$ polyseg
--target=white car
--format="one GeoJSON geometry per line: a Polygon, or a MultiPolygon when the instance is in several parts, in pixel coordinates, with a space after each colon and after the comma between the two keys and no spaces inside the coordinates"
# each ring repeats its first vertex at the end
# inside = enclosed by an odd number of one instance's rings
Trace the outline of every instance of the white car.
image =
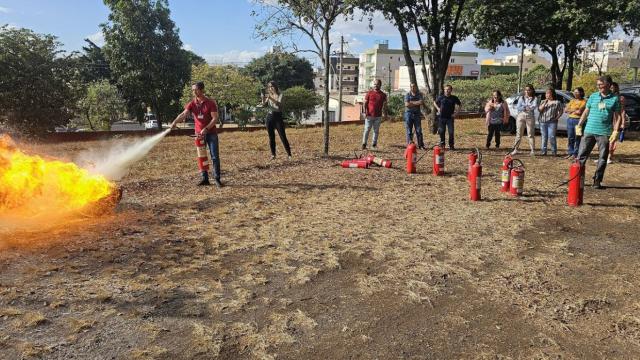
{"type": "Polygon", "coordinates": [[[154,120],[149,120],[144,123],[146,131],[147,130],[153,130],[158,128],[158,124],[157,120],[153,119],[154,120]]]}
{"type": "MultiPolygon", "coordinates": [[[[516,130],[515,119],[518,113],[517,106],[518,102],[522,99],[522,94],[517,94],[506,99],[509,109],[511,115],[509,120],[509,124],[504,126],[508,128],[503,131],[510,131],[513,135],[516,130]]],[[[563,90],[556,90],[557,99],[565,106],[567,105],[570,100],[574,98],[573,94],[571,92],[563,90]]],[[[567,131],[567,121],[568,115],[564,112],[558,122],[558,131],[567,131]]],[[[538,99],[539,103],[544,99],[546,90],[542,89],[535,90],[535,95],[538,99]]],[[[536,129],[539,129],[538,117],[539,113],[538,109],[535,109],[535,118],[536,120],[535,125],[536,129]]]]}

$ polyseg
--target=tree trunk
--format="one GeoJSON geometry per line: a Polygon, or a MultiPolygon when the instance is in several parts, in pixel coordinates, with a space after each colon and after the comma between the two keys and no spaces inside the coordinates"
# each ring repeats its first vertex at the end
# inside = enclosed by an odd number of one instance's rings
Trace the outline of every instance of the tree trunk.
{"type": "Polygon", "coordinates": [[[415,64],[412,58],[407,35],[407,30],[402,18],[398,11],[393,11],[393,17],[400,34],[401,38],[402,47],[403,53],[408,70],[410,79],[410,83],[413,83],[417,85],[417,78],[415,68],[415,64]]]}
{"type": "Polygon", "coordinates": [[[565,49],[567,52],[567,57],[568,67],[567,69],[568,73],[567,75],[566,90],[571,91],[573,86],[574,66],[575,58],[577,51],[577,44],[573,43],[569,43],[565,49]]]}
{"type": "Polygon", "coordinates": [[[329,34],[326,30],[323,35],[324,49],[324,78],[324,108],[323,123],[324,129],[323,148],[323,152],[325,156],[329,156],[329,87],[329,81],[330,51],[329,34]]]}
{"type": "Polygon", "coordinates": [[[552,61],[550,70],[552,78],[551,85],[556,89],[561,89],[562,87],[563,75],[563,71],[560,69],[558,56],[557,51],[557,47],[552,47],[547,49],[547,52],[551,55],[552,61]]]}

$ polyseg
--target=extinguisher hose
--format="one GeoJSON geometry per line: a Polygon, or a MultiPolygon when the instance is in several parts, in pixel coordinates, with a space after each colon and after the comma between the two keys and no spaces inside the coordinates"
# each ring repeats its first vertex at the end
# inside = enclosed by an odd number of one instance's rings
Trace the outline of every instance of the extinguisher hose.
{"type": "Polygon", "coordinates": [[[561,187],[566,185],[570,183],[573,180],[579,177],[580,175],[580,173],[578,173],[578,174],[568,180],[561,183],[556,187],[561,187]]]}
{"type": "Polygon", "coordinates": [[[523,169],[525,168],[524,164],[521,160],[517,159],[513,159],[509,161],[509,165],[508,166],[509,170],[514,169],[512,168],[522,167],[523,169]],[[514,165],[515,161],[516,162],[520,165],[514,166],[514,165]]]}

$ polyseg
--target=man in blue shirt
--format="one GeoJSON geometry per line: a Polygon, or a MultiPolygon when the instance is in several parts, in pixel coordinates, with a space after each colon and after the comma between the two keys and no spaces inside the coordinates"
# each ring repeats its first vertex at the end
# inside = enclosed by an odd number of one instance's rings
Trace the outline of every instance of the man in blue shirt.
{"type": "Polygon", "coordinates": [[[621,118],[621,106],[619,98],[610,90],[612,81],[611,76],[602,76],[597,79],[597,87],[599,91],[590,96],[576,128],[577,136],[582,132],[581,128],[586,120],[586,125],[584,129],[584,134],[581,141],[578,154],[578,158],[583,167],[597,142],[599,151],[599,157],[596,171],[593,177],[593,187],[596,189],[603,189],[601,183],[603,179],[607,163],[609,148],[609,143],[618,136],[618,130],[621,118]]]}
{"type": "Polygon", "coordinates": [[[410,88],[410,92],[407,93],[404,98],[406,110],[405,109],[404,117],[406,132],[406,143],[407,145],[413,141],[413,136],[412,134],[414,127],[415,129],[417,144],[418,148],[425,149],[421,124],[421,113],[420,109],[423,104],[423,98],[422,94],[415,83],[411,83],[410,88]]]}
{"type": "Polygon", "coordinates": [[[457,96],[452,95],[452,85],[446,85],[444,89],[444,95],[439,96],[434,103],[434,105],[439,115],[438,120],[438,132],[440,136],[440,147],[444,148],[445,142],[445,130],[448,130],[449,135],[448,138],[449,146],[450,150],[455,150],[454,141],[454,120],[460,109],[461,103],[457,96]]]}

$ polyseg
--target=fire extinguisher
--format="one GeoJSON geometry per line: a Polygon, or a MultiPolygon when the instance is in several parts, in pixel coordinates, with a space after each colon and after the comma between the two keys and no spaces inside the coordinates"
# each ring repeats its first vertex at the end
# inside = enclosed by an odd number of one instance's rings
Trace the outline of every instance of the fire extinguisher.
{"type": "Polygon", "coordinates": [[[512,159],[510,163],[511,171],[510,175],[511,179],[510,190],[510,194],[515,197],[516,196],[520,196],[523,194],[523,190],[525,171],[524,164],[518,159],[512,159]],[[520,165],[514,166],[513,164],[517,162],[520,165]]]}
{"type": "Polygon", "coordinates": [[[363,158],[367,161],[368,166],[372,166],[371,165],[374,161],[375,156],[371,153],[367,155],[363,158]]]}
{"type": "Polygon", "coordinates": [[[567,202],[569,206],[578,206],[582,205],[583,201],[584,187],[584,177],[585,167],[577,160],[571,164],[569,169],[569,173],[568,190],[567,202]]]}
{"type": "Polygon", "coordinates": [[[477,201],[481,200],[481,187],[482,167],[482,163],[481,165],[482,158],[481,154],[477,148],[476,150],[475,155],[476,161],[472,166],[469,172],[470,198],[471,201],[477,201]]]}
{"type": "Polygon", "coordinates": [[[392,167],[392,163],[391,160],[384,159],[377,157],[374,156],[373,159],[373,163],[374,163],[379,166],[387,168],[391,168],[392,167]]]}
{"type": "Polygon", "coordinates": [[[500,191],[505,192],[509,192],[511,180],[511,174],[512,156],[508,155],[504,157],[503,163],[501,169],[501,183],[502,185],[500,191]]]}
{"type": "Polygon", "coordinates": [[[432,149],[434,149],[433,156],[433,175],[437,176],[441,176],[444,175],[444,168],[445,164],[444,149],[437,145],[432,149]]]}
{"type": "Polygon", "coordinates": [[[468,154],[468,158],[469,162],[468,169],[468,179],[470,179],[472,167],[475,165],[476,161],[478,158],[478,149],[477,149],[468,154]]]}
{"type": "Polygon", "coordinates": [[[350,159],[348,160],[344,160],[340,165],[344,168],[368,168],[368,165],[367,160],[363,159],[350,159]]]}
{"type": "Polygon", "coordinates": [[[416,173],[417,151],[416,145],[412,142],[410,142],[405,151],[404,156],[407,162],[406,165],[406,170],[408,174],[415,173],[416,173]]]}
{"type": "Polygon", "coordinates": [[[208,156],[206,146],[201,136],[195,137],[195,144],[197,151],[197,161],[200,172],[208,172],[209,170],[208,156]]]}

